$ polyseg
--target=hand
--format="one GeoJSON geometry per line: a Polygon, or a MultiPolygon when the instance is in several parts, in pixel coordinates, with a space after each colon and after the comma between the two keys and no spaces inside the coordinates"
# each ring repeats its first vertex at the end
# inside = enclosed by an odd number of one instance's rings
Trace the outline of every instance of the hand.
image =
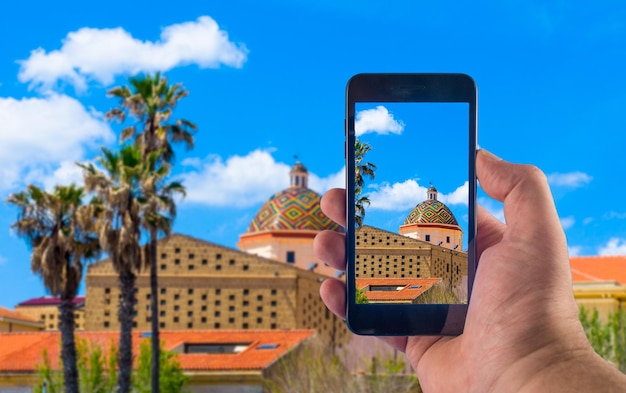
{"type": "MultiPolygon", "coordinates": [[[[379,338],[397,349],[405,352],[417,374],[424,391],[437,393],[469,391],[474,392],[598,391],[598,387],[612,382],[620,391],[626,387],[626,377],[594,353],[587,340],[578,318],[578,308],[574,300],[566,240],[554,204],[545,175],[535,167],[508,163],[481,149],[477,155],[477,176],[484,191],[493,198],[504,203],[505,225],[479,206],[477,224],[477,241],[479,262],[463,335],[456,337],[383,337],[379,338]]],[[[345,271],[344,235],[326,230],[317,236],[314,245],[317,256],[329,265],[345,271]]],[[[321,285],[320,294],[327,307],[338,316],[345,318],[345,283],[330,278],[321,285]]],[[[321,203],[322,210],[334,221],[345,227],[345,190],[333,189],[324,196],[321,203]]],[[[609,391],[608,386],[600,391],[609,391]]]]}

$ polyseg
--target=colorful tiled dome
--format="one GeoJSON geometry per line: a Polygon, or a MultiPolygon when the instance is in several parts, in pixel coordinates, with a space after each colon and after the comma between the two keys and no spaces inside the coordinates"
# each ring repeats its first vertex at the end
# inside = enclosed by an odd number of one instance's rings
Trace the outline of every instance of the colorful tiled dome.
{"type": "Polygon", "coordinates": [[[447,206],[437,200],[430,199],[420,203],[416,206],[412,210],[407,217],[404,224],[423,223],[428,223],[452,225],[458,226],[458,223],[453,214],[447,206]]]}
{"type": "Polygon", "coordinates": [[[296,187],[292,186],[271,196],[269,200],[265,202],[253,219],[247,231],[248,233],[269,230],[333,230],[340,231],[341,227],[328,218],[321,210],[320,205],[321,196],[315,192],[305,187],[296,187]]]}
{"type": "Polygon", "coordinates": [[[438,193],[437,189],[431,184],[427,191],[427,195],[428,199],[418,204],[409,214],[405,220],[404,225],[409,224],[442,224],[458,226],[458,222],[448,207],[437,199],[438,193]]]}

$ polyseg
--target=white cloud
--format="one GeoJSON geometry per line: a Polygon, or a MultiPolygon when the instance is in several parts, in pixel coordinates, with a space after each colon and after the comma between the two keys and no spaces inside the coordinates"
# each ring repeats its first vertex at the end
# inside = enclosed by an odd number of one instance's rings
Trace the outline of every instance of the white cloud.
{"type": "Polygon", "coordinates": [[[553,186],[561,186],[565,187],[578,188],[583,186],[591,182],[592,176],[580,171],[565,173],[552,173],[547,176],[549,183],[553,186]]]}
{"type": "MultiPolygon", "coordinates": [[[[400,211],[410,209],[420,202],[427,198],[427,188],[418,184],[416,180],[410,179],[403,182],[391,184],[388,183],[372,184],[368,187],[374,191],[366,191],[365,193],[369,198],[371,203],[369,208],[374,209],[393,211],[400,211]]],[[[468,182],[465,183],[449,194],[438,193],[438,200],[448,205],[459,204],[468,205],[468,193],[469,189],[468,182]]]]}
{"type": "Polygon", "coordinates": [[[570,228],[574,225],[576,221],[574,217],[573,216],[569,216],[567,217],[561,217],[560,220],[562,226],[564,230],[566,230],[570,228]]]}
{"type": "MultiPolygon", "coordinates": [[[[190,168],[196,168],[182,175],[187,192],[186,202],[206,205],[210,206],[249,207],[260,204],[268,199],[271,195],[288,187],[290,165],[275,161],[270,151],[257,149],[244,156],[235,155],[224,160],[219,156],[211,155],[201,163],[194,159],[188,162],[190,168]]],[[[343,186],[344,169],[323,179],[309,171],[309,187],[318,192],[324,192],[329,188],[343,186]]]]}
{"type": "Polygon", "coordinates": [[[587,225],[594,221],[595,220],[591,217],[587,217],[583,220],[583,224],[586,225],[587,225]]]}
{"type": "Polygon", "coordinates": [[[615,211],[611,211],[605,215],[606,218],[611,219],[626,219],[626,212],[624,213],[620,213],[615,211]]]}
{"type": "Polygon", "coordinates": [[[404,123],[395,119],[391,113],[383,106],[378,106],[375,108],[361,111],[356,114],[355,127],[355,132],[356,136],[359,136],[369,132],[381,134],[385,135],[390,133],[401,134],[404,129],[404,123]]]}
{"type": "Polygon", "coordinates": [[[505,220],[503,204],[501,202],[488,198],[479,198],[478,204],[486,210],[497,219],[505,224],[505,220]]]}
{"type": "Polygon", "coordinates": [[[41,98],[24,98],[19,100],[12,98],[0,98],[0,118],[4,120],[0,134],[0,191],[9,189],[25,181],[48,184],[54,179],[74,179],[75,173],[71,163],[83,159],[86,150],[114,140],[114,135],[109,126],[103,119],[102,114],[85,108],[81,103],[72,98],[62,95],[51,95],[41,98]]]}
{"type": "Polygon", "coordinates": [[[329,177],[322,178],[315,174],[310,173],[309,180],[309,187],[313,190],[322,194],[332,188],[346,188],[345,170],[345,166],[337,172],[328,176],[329,177]]]}
{"type": "Polygon", "coordinates": [[[583,246],[568,246],[568,253],[570,257],[582,255],[583,248],[581,247],[583,246]]]}
{"type": "Polygon", "coordinates": [[[42,47],[31,51],[30,57],[20,62],[19,81],[29,82],[31,87],[49,90],[61,82],[69,83],[79,90],[84,90],[91,79],[106,85],[112,84],[115,76],[121,74],[136,74],[142,72],[166,71],[178,66],[195,64],[202,68],[217,68],[221,65],[241,67],[246,60],[248,51],[244,45],[231,42],[226,31],[220,29],[217,23],[211,17],[201,16],[195,21],[171,25],[163,28],[159,40],[155,42],[139,40],[120,27],[108,29],[84,28],[68,33],[60,49],[46,52],[42,47]]]}
{"type": "Polygon", "coordinates": [[[626,255],[626,239],[612,238],[607,242],[607,244],[599,248],[598,254],[602,256],[622,255],[626,255]]]}
{"type": "Polygon", "coordinates": [[[7,258],[0,256],[0,265],[2,265],[6,263],[8,261],[7,258]]]}

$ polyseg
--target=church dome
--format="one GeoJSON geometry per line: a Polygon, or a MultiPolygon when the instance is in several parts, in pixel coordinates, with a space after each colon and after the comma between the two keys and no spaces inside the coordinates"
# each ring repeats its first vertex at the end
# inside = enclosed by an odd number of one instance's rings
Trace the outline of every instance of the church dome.
{"type": "Polygon", "coordinates": [[[435,187],[431,185],[428,190],[428,199],[415,206],[404,221],[404,225],[409,224],[441,224],[458,226],[458,223],[454,215],[448,207],[437,199],[438,192],[435,187]]]}
{"type": "Polygon", "coordinates": [[[275,193],[263,205],[255,216],[247,230],[248,233],[270,230],[331,230],[340,231],[341,227],[328,218],[321,210],[320,206],[321,196],[307,187],[308,183],[308,173],[305,167],[298,161],[292,168],[290,172],[291,186],[285,190],[275,193]]]}

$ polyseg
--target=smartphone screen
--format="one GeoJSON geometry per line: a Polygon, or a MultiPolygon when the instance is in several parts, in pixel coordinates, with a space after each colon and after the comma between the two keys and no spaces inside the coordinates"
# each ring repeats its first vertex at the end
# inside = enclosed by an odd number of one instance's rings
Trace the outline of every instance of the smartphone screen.
{"type": "Polygon", "coordinates": [[[460,334],[463,329],[475,271],[475,205],[476,93],[474,81],[464,74],[358,74],[349,81],[347,92],[347,211],[347,321],[351,330],[359,334],[394,335],[437,334],[460,334]]]}
{"type": "Polygon", "coordinates": [[[358,161],[356,166],[355,213],[356,253],[355,268],[356,288],[359,304],[452,304],[467,303],[467,235],[469,222],[468,139],[469,103],[391,102],[357,103],[355,115],[355,156],[358,161]]]}

